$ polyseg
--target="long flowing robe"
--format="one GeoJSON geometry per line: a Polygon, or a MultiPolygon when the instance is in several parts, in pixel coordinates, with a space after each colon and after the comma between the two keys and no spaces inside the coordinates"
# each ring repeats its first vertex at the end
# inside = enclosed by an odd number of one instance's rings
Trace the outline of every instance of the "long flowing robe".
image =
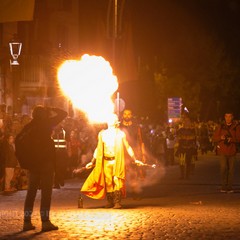
{"type": "MultiPolygon", "coordinates": [[[[96,164],[94,168],[84,183],[80,191],[87,196],[94,199],[104,199],[106,194],[104,174],[103,167],[104,162],[103,157],[104,143],[102,137],[104,130],[99,132],[98,138],[98,142],[96,150],[96,164]]],[[[125,133],[118,128],[115,140],[115,170],[113,176],[119,178],[121,185],[120,189],[124,198],[126,196],[125,175],[125,167],[124,146],[125,146],[130,156],[134,155],[132,149],[127,142],[125,133]]]]}

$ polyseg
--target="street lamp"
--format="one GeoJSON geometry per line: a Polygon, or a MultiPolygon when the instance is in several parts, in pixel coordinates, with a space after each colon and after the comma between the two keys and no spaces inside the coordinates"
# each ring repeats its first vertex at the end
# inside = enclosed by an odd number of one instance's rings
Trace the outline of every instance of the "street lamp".
{"type": "Polygon", "coordinates": [[[19,64],[18,59],[21,53],[22,47],[22,43],[18,38],[16,33],[15,35],[14,33],[13,38],[9,43],[10,53],[12,57],[12,62],[10,59],[10,64],[12,75],[12,100],[13,114],[17,113],[19,111],[18,107],[18,103],[19,97],[18,99],[20,79],[19,72],[19,67],[15,67],[18,66],[19,66],[19,64]]]}
{"type": "Polygon", "coordinates": [[[10,60],[10,65],[19,65],[18,60],[17,62],[19,55],[20,57],[22,46],[22,42],[18,41],[15,34],[14,37],[12,41],[10,42],[9,43],[10,53],[13,59],[13,61],[10,60]]]}

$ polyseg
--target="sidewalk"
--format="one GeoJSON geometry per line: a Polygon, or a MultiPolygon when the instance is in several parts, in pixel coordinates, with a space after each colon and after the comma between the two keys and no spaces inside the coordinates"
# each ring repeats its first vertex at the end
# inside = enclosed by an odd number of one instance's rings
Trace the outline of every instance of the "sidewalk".
{"type": "Polygon", "coordinates": [[[104,209],[105,200],[94,200],[83,196],[83,209],[77,209],[77,200],[83,179],[75,179],[67,180],[65,186],[61,189],[53,189],[51,220],[59,226],[59,230],[45,233],[40,232],[41,226],[39,215],[39,207],[40,193],[38,193],[33,216],[33,222],[37,227],[36,231],[22,232],[23,207],[26,191],[20,191],[8,196],[0,194],[0,239],[107,239],[184,239],[240,239],[240,165],[238,156],[235,168],[235,193],[229,194],[219,192],[220,182],[218,157],[211,153],[206,156],[199,156],[194,174],[190,180],[179,180],[179,169],[177,165],[167,167],[149,171],[149,180],[156,179],[157,176],[160,177],[159,181],[153,185],[148,185],[144,187],[141,195],[142,200],[134,200],[129,192],[127,198],[122,201],[124,208],[119,210],[109,209],[104,209]]]}

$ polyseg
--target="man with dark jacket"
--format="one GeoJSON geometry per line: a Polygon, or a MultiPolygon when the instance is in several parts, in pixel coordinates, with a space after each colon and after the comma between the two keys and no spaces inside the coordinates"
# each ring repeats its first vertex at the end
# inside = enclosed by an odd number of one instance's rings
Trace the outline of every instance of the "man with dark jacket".
{"type": "Polygon", "coordinates": [[[29,166],[29,184],[25,201],[24,210],[24,220],[23,231],[26,231],[35,229],[35,226],[32,224],[31,219],[34,203],[37,191],[40,186],[41,190],[41,200],[40,213],[42,224],[42,231],[47,231],[56,230],[59,228],[50,222],[49,216],[51,201],[53,182],[54,173],[55,169],[55,150],[54,143],[51,137],[52,129],[58,124],[67,116],[67,112],[57,108],[50,108],[39,105],[34,108],[32,114],[33,119],[26,125],[22,131],[27,131],[27,129],[31,128],[31,134],[32,138],[31,145],[28,152],[33,157],[31,166],[29,166]]]}
{"type": "Polygon", "coordinates": [[[225,120],[223,124],[220,124],[215,131],[213,136],[213,140],[217,145],[217,154],[221,155],[220,164],[221,175],[222,181],[222,185],[221,192],[229,192],[229,193],[233,192],[232,185],[234,168],[235,156],[237,152],[236,143],[240,141],[240,128],[238,124],[233,119],[233,113],[231,112],[226,112],[224,116],[225,120]]]}

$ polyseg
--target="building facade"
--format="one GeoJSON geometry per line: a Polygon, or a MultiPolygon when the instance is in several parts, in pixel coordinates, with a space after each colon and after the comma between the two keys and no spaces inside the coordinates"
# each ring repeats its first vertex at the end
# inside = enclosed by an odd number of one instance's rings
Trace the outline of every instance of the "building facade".
{"type": "Polygon", "coordinates": [[[79,27],[79,0],[35,0],[33,18],[31,21],[18,21],[4,22],[0,23],[0,47],[1,51],[0,64],[0,104],[6,104],[8,111],[13,111],[13,113],[28,114],[32,106],[36,104],[55,105],[61,105],[61,107],[67,107],[67,100],[61,94],[58,88],[57,79],[57,70],[59,66],[64,60],[74,58],[80,54],[79,45],[80,30],[79,27]],[[18,59],[19,65],[15,66],[11,66],[9,61],[11,57],[8,44],[14,34],[17,34],[22,44],[22,52],[18,59]]]}

